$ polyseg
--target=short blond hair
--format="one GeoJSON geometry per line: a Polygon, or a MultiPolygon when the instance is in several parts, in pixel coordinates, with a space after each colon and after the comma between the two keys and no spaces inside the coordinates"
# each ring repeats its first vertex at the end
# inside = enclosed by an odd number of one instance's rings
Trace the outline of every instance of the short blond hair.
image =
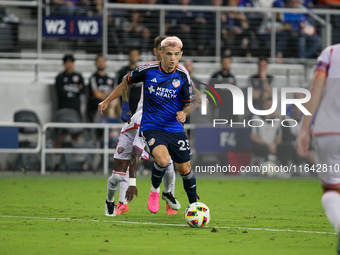
{"type": "Polygon", "coordinates": [[[183,47],[183,43],[182,42],[178,37],[174,36],[172,36],[165,38],[161,43],[161,48],[168,47],[177,47],[181,48],[183,47]]]}

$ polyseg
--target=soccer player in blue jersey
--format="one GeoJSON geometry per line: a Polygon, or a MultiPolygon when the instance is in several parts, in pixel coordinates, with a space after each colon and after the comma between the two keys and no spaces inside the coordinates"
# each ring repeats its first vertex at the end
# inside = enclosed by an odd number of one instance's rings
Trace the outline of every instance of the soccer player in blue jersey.
{"type": "MultiPolygon", "coordinates": [[[[143,138],[139,136],[137,129],[139,129],[142,114],[143,102],[143,92],[141,92],[140,99],[136,107],[137,109],[136,113],[132,116],[130,123],[125,124],[121,132],[118,145],[114,155],[114,169],[112,174],[109,178],[107,184],[107,196],[105,204],[105,215],[110,217],[127,212],[129,208],[126,202],[131,202],[134,196],[138,196],[138,191],[136,185],[136,175],[139,159],[143,155],[148,157],[148,153],[143,150],[145,146],[143,138]],[[114,197],[118,187],[120,187],[119,200],[120,202],[115,206],[114,197]]],[[[173,165],[171,160],[164,175],[164,191],[174,193],[175,174],[173,165]]],[[[120,84],[105,100],[98,105],[98,110],[101,115],[111,101],[122,96],[122,84],[120,84]]],[[[167,36],[163,35],[155,38],[154,45],[154,53],[159,61],[161,60],[160,53],[161,43],[167,36]]],[[[168,203],[166,203],[166,214],[177,214],[176,210],[171,209],[168,203]]],[[[122,82],[127,82],[125,77],[122,82]]],[[[200,94],[198,94],[197,98],[200,98],[200,94]]]]}
{"type": "MultiPolygon", "coordinates": [[[[188,139],[184,131],[182,123],[186,122],[186,118],[190,113],[190,102],[195,100],[194,91],[190,77],[186,69],[178,63],[183,53],[182,50],[183,45],[181,40],[177,37],[172,36],[162,40],[160,53],[163,60],[141,65],[126,76],[125,75],[126,82],[123,82],[123,106],[121,118],[125,121],[130,121],[129,108],[129,91],[131,85],[140,82],[144,82],[144,94],[143,113],[140,128],[142,134],[155,160],[152,170],[152,185],[148,203],[148,207],[151,212],[156,213],[159,207],[160,187],[161,181],[171,156],[183,180],[184,188],[186,192],[190,203],[197,202],[196,185],[196,179],[190,165],[190,156],[191,154],[188,139]]],[[[180,209],[180,205],[170,192],[168,193],[162,192],[162,198],[169,203],[170,207],[175,210],[180,209]]]]}

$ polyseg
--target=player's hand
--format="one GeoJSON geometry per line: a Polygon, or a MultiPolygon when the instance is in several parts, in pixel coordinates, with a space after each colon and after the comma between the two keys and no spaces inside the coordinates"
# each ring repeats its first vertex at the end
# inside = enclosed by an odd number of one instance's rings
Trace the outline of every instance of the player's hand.
{"type": "Polygon", "coordinates": [[[202,198],[197,194],[196,193],[197,200],[200,200],[202,198]]]}
{"type": "Polygon", "coordinates": [[[98,104],[98,111],[101,116],[103,113],[107,108],[109,103],[105,101],[102,101],[102,102],[98,104]]]}
{"type": "Polygon", "coordinates": [[[299,156],[301,157],[305,157],[307,155],[309,144],[310,146],[310,137],[309,130],[301,130],[299,136],[297,138],[297,151],[299,156]]]}
{"type": "Polygon", "coordinates": [[[127,102],[123,101],[122,106],[121,119],[125,122],[131,123],[130,122],[131,116],[131,112],[129,106],[129,102],[127,102]]]}
{"type": "Polygon", "coordinates": [[[136,186],[129,186],[129,187],[126,192],[126,199],[128,203],[129,201],[129,203],[133,201],[134,196],[138,197],[138,191],[136,186]]]}
{"type": "Polygon", "coordinates": [[[182,111],[178,111],[180,112],[177,112],[176,120],[181,123],[184,123],[186,120],[186,114],[182,111]]]}

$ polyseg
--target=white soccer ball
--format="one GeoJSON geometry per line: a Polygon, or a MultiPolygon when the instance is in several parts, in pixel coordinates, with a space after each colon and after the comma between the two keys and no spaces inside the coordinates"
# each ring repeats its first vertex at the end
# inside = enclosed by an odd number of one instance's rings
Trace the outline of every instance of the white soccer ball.
{"type": "Polygon", "coordinates": [[[210,210],[204,203],[198,202],[196,202],[191,204],[186,208],[185,213],[185,218],[187,223],[192,227],[201,227],[206,226],[209,222],[211,218],[211,215],[210,210]]]}
{"type": "Polygon", "coordinates": [[[269,177],[273,177],[277,175],[277,173],[275,171],[276,164],[272,161],[267,161],[263,163],[262,164],[262,174],[263,174],[269,177]]]}

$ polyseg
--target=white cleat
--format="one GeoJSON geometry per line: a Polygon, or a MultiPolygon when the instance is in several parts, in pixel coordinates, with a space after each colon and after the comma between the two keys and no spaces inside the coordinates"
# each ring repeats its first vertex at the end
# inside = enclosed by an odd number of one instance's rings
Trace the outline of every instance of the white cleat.
{"type": "Polygon", "coordinates": [[[105,216],[111,217],[115,217],[116,216],[115,209],[116,209],[115,207],[115,203],[113,202],[108,202],[106,199],[105,206],[105,216]]]}
{"type": "Polygon", "coordinates": [[[164,193],[163,191],[162,195],[162,199],[166,201],[169,205],[171,209],[175,210],[179,210],[181,207],[180,203],[177,200],[173,195],[171,192],[167,193],[164,193]]]}

